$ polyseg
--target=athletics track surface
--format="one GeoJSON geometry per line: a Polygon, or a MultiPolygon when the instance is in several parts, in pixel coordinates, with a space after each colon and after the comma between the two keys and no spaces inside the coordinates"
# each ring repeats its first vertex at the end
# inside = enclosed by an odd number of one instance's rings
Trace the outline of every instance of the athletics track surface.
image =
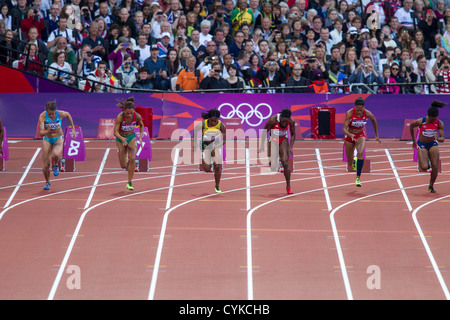
{"type": "Polygon", "coordinates": [[[198,171],[196,165],[173,165],[169,157],[176,142],[152,140],[153,158],[149,171],[136,173],[133,181],[134,193],[125,189],[127,174],[119,169],[114,141],[90,141],[86,143],[87,161],[76,163],[76,171],[62,173],[56,178],[51,175],[51,191],[43,191],[41,141],[10,140],[10,159],[6,164],[6,171],[0,173],[0,299],[106,299],[201,300],[356,299],[449,299],[450,233],[449,202],[450,192],[450,150],[445,143],[440,146],[444,172],[440,173],[435,186],[436,194],[427,193],[429,174],[417,172],[417,164],[412,161],[411,143],[391,141],[381,145],[369,140],[365,154],[372,164],[371,173],[362,174],[362,189],[354,186],[355,174],[346,172],[342,157],[342,141],[298,141],[295,146],[295,171],[292,175],[293,196],[286,195],[283,174],[263,175],[261,165],[225,164],[221,185],[223,194],[214,194],[213,174],[198,171]],[[381,286],[370,289],[370,284],[381,286]]]}

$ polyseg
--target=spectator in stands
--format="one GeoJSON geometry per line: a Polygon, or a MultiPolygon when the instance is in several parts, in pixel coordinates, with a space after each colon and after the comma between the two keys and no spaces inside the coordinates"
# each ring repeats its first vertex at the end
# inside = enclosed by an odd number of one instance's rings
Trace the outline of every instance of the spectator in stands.
{"type": "Polygon", "coordinates": [[[3,20],[5,25],[6,30],[7,29],[11,29],[12,27],[12,17],[9,11],[9,8],[7,3],[5,2],[6,3],[1,3],[0,8],[0,20],[3,20]]]}
{"type": "Polygon", "coordinates": [[[413,29],[414,27],[414,22],[411,14],[412,10],[413,0],[404,0],[403,3],[403,7],[402,7],[395,12],[395,17],[397,17],[400,25],[405,27],[409,29],[413,29]]]}
{"type": "Polygon", "coordinates": [[[98,22],[94,21],[92,21],[89,28],[89,32],[88,36],[84,38],[81,44],[82,48],[85,45],[90,45],[93,54],[100,57],[105,57],[106,53],[106,51],[104,45],[104,41],[103,37],[99,36],[98,33],[99,28],[98,27],[98,22]]]}
{"type": "Polygon", "coordinates": [[[435,74],[438,82],[445,82],[445,84],[440,84],[436,85],[437,93],[441,94],[450,94],[450,57],[446,56],[444,56],[440,59],[439,63],[439,67],[436,71],[435,74]]]}
{"type": "Polygon", "coordinates": [[[316,69],[312,72],[311,83],[312,84],[310,84],[307,92],[316,93],[326,93],[330,92],[330,86],[325,80],[322,72],[320,69],[316,69]]]}
{"type": "Polygon", "coordinates": [[[113,23],[109,28],[108,31],[104,44],[106,50],[106,54],[108,55],[116,49],[118,45],[118,39],[120,35],[120,29],[118,25],[113,23]]]}
{"type": "Polygon", "coordinates": [[[37,52],[39,56],[39,62],[40,60],[42,64],[43,63],[47,60],[48,52],[49,52],[48,48],[44,42],[40,39],[38,37],[38,31],[36,27],[31,27],[28,32],[28,43],[27,43],[23,41],[18,45],[18,51],[23,52],[26,45],[29,44],[33,44],[37,46],[37,52]]]}
{"type": "Polygon", "coordinates": [[[59,16],[61,9],[61,8],[57,3],[53,3],[50,8],[49,14],[44,18],[45,23],[47,27],[42,33],[42,40],[46,42],[49,36],[54,30],[58,29],[58,24],[59,16]]]}
{"type": "MultiPolygon", "coordinates": [[[[358,65],[354,72],[349,76],[348,80],[349,84],[373,84],[375,83],[380,84],[384,83],[382,76],[377,73],[373,65],[372,57],[366,55],[363,59],[362,63],[358,65]]],[[[355,86],[351,89],[353,93],[366,93],[370,92],[366,86],[362,85],[360,86],[355,86]]],[[[372,86],[370,86],[371,89],[376,92],[376,89],[372,86]]]]}
{"type": "Polygon", "coordinates": [[[348,83],[348,81],[347,77],[344,73],[340,71],[340,63],[336,60],[331,60],[330,67],[328,71],[329,76],[328,78],[328,82],[330,86],[330,92],[333,93],[343,93],[347,92],[345,88],[341,87],[337,87],[348,83]]]}
{"type": "Polygon", "coordinates": [[[159,51],[159,47],[156,45],[151,45],[151,56],[144,61],[144,66],[148,69],[149,75],[149,79],[151,79],[154,89],[163,90],[168,90],[170,87],[170,82],[168,78],[167,71],[164,58],[158,57],[159,51]]]}
{"type": "Polygon", "coordinates": [[[114,16],[109,13],[108,3],[106,2],[100,2],[99,4],[99,8],[98,13],[95,17],[96,18],[94,19],[101,18],[104,20],[108,27],[114,22],[115,18],[114,16]]]}
{"type": "Polygon", "coordinates": [[[111,71],[107,69],[107,62],[103,60],[98,63],[97,69],[88,76],[84,89],[84,91],[91,92],[114,92],[115,80],[113,76],[111,71]]]}
{"type": "Polygon", "coordinates": [[[86,44],[82,47],[81,52],[81,56],[78,65],[77,69],[77,73],[79,76],[86,77],[97,69],[98,64],[102,59],[98,56],[94,54],[92,49],[90,45],[86,44]]]}
{"type": "Polygon", "coordinates": [[[129,27],[131,33],[130,37],[135,38],[137,35],[136,26],[135,28],[134,20],[130,15],[129,9],[123,6],[120,10],[119,17],[115,21],[119,26],[120,29],[125,25],[129,27]]]}
{"type": "Polygon", "coordinates": [[[208,74],[200,83],[200,88],[203,89],[218,89],[231,88],[229,82],[221,77],[221,66],[219,62],[213,62],[210,70],[208,74]]]}
{"type": "Polygon", "coordinates": [[[305,92],[306,87],[310,85],[310,81],[303,77],[302,74],[302,68],[303,70],[301,63],[297,63],[293,66],[292,71],[292,76],[287,79],[285,93],[301,93],[305,92]]]}
{"type": "Polygon", "coordinates": [[[232,12],[230,19],[231,19],[232,27],[232,34],[234,35],[240,28],[244,23],[248,24],[251,28],[253,28],[255,21],[255,17],[254,19],[253,13],[249,8],[248,10],[248,5],[246,0],[239,0],[236,7],[232,12]]]}
{"type": "Polygon", "coordinates": [[[177,50],[173,48],[170,48],[167,53],[166,57],[165,58],[167,73],[169,78],[171,78],[176,77],[178,73],[181,69],[180,61],[179,59],[177,50]]]}
{"type": "Polygon", "coordinates": [[[232,65],[229,65],[227,70],[228,76],[226,80],[230,84],[230,88],[233,88],[237,90],[233,90],[229,92],[242,92],[245,87],[245,82],[243,78],[239,76],[235,75],[237,74],[237,68],[235,65],[231,64],[232,65]]]}
{"type": "Polygon", "coordinates": [[[50,48],[54,46],[56,42],[56,38],[61,37],[67,38],[68,46],[74,49],[76,49],[76,45],[74,36],[73,35],[73,30],[67,28],[67,18],[61,17],[59,17],[58,22],[58,28],[50,33],[47,43],[48,48],[50,48]]]}
{"type": "Polygon", "coordinates": [[[163,32],[161,35],[161,40],[155,44],[158,46],[159,50],[158,56],[162,58],[166,57],[167,54],[169,49],[174,47],[170,45],[170,33],[168,32],[163,32]]]}
{"type": "Polygon", "coordinates": [[[29,30],[31,27],[35,27],[37,29],[38,33],[38,38],[42,38],[41,32],[43,31],[44,27],[44,19],[40,12],[32,7],[28,7],[26,10],[26,13],[20,24],[21,31],[25,38],[28,38],[28,34],[29,30]]]}
{"type": "Polygon", "coordinates": [[[134,84],[133,83],[132,88],[138,89],[149,90],[153,89],[153,86],[150,79],[148,79],[148,71],[146,67],[140,67],[139,69],[138,78],[134,84]]]}
{"type": "Polygon", "coordinates": [[[274,61],[268,61],[257,71],[256,76],[262,82],[262,86],[266,88],[273,87],[279,87],[276,89],[270,89],[263,91],[270,93],[281,92],[281,88],[279,88],[286,79],[286,75],[284,71],[280,67],[278,63],[274,61]]]}
{"type": "MultiPolygon", "coordinates": [[[[74,50],[68,46],[68,43],[66,38],[62,36],[61,36],[56,39],[56,46],[52,47],[49,51],[47,58],[47,64],[49,65],[54,62],[53,61],[53,57],[54,53],[61,50],[65,52],[66,54],[66,62],[67,62],[72,66],[75,66],[77,62],[76,60],[76,56],[74,50]]],[[[74,67],[72,68],[75,69],[74,67]]]]}
{"type": "Polygon", "coordinates": [[[59,50],[53,54],[53,62],[50,66],[48,73],[48,79],[61,82],[66,85],[72,85],[76,79],[74,75],[72,74],[73,72],[72,68],[70,64],[66,62],[66,54],[64,50],[59,50]]]}
{"type": "MultiPolygon", "coordinates": [[[[411,82],[431,83],[436,81],[436,78],[431,69],[427,68],[427,58],[423,55],[417,56],[417,67],[411,75],[411,82]]],[[[434,84],[428,85],[427,83],[422,85],[414,85],[414,93],[419,94],[424,94],[437,93],[436,88],[434,84]]]]}
{"type": "Polygon", "coordinates": [[[116,72],[117,76],[118,84],[123,88],[131,88],[131,86],[135,83],[137,79],[138,69],[133,66],[132,62],[132,58],[130,54],[126,54],[124,57],[122,66],[119,67],[116,72]]]}
{"type": "Polygon", "coordinates": [[[5,65],[12,66],[13,60],[14,62],[17,58],[17,41],[12,30],[6,30],[2,40],[0,42],[0,63],[4,64],[5,65]]]}
{"type": "Polygon", "coordinates": [[[200,71],[196,69],[196,57],[192,55],[187,58],[187,64],[186,68],[181,70],[178,75],[176,83],[176,90],[188,91],[193,90],[197,90],[200,86],[200,84],[203,79],[203,75],[200,71]]]}
{"type": "Polygon", "coordinates": [[[116,75],[116,70],[121,66],[123,62],[123,58],[125,54],[129,54],[133,57],[132,58],[134,62],[136,60],[133,52],[131,43],[128,38],[124,37],[119,37],[118,42],[119,43],[116,49],[108,55],[108,59],[113,63],[113,68],[112,70],[114,75],[116,75]]]}
{"type": "Polygon", "coordinates": [[[201,31],[199,35],[199,42],[202,44],[206,46],[208,42],[213,40],[213,37],[211,33],[210,35],[211,27],[211,22],[208,20],[203,20],[200,25],[201,31]]]}
{"type": "MultiPolygon", "coordinates": [[[[383,65],[383,79],[385,84],[395,84],[396,82],[395,78],[391,76],[391,70],[390,66],[386,64],[387,65],[383,65]]],[[[378,92],[382,94],[399,94],[400,90],[400,86],[389,86],[383,85],[379,87],[378,92]]]]}
{"type": "Polygon", "coordinates": [[[134,53],[138,52],[138,66],[141,67],[144,65],[144,61],[150,56],[150,45],[148,45],[148,37],[142,32],[140,32],[138,36],[137,45],[138,46],[134,47],[134,53]]]}
{"type": "Polygon", "coordinates": [[[41,65],[42,63],[39,59],[38,52],[38,48],[36,44],[32,44],[30,43],[25,46],[23,53],[24,52],[19,58],[18,69],[21,70],[33,73],[39,76],[43,76],[43,69],[41,65]]]}
{"type": "Polygon", "coordinates": [[[19,31],[21,21],[25,18],[27,6],[27,0],[17,0],[17,5],[13,6],[11,10],[12,24],[12,29],[15,33],[19,31]]]}
{"type": "Polygon", "coordinates": [[[191,49],[192,54],[198,59],[198,63],[203,60],[204,56],[206,53],[206,46],[200,43],[199,38],[201,33],[197,30],[192,30],[191,35],[191,40],[188,44],[187,46],[191,49]]]}

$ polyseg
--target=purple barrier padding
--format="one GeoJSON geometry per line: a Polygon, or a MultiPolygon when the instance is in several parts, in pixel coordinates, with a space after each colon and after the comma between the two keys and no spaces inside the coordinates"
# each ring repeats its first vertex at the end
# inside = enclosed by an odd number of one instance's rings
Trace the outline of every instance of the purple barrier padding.
{"type": "MultiPolygon", "coordinates": [[[[347,95],[331,94],[260,94],[188,93],[184,94],[172,93],[166,94],[136,93],[132,94],[82,93],[42,93],[40,94],[1,94],[0,99],[0,116],[2,123],[8,127],[10,137],[34,137],[39,114],[43,111],[46,103],[55,100],[60,109],[71,113],[75,124],[83,128],[85,138],[93,138],[97,136],[98,123],[100,118],[115,118],[120,111],[117,107],[116,98],[124,99],[133,96],[135,100],[135,106],[153,107],[153,125],[152,129],[153,137],[157,137],[159,130],[160,119],[164,116],[178,118],[179,129],[185,129],[192,134],[195,121],[201,118],[201,113],[213,108],[220,108],[222,115],[221,119],[230,118],[240,118],[244,132],[253,128],[257,135],[259,130],[263,128],[268,118],[286,108],[291,109],[293,119],[299,122],[302,128],[310,128],[310,108],[321,106],[333,106],[336,110],[336,138],[343,138],[342,128],[345,114],[353,105],[354,100],[361,95],[366,100],[366,108],[374,114],[377,120],[380,138],[394,138],[398,140],[401,136],[405,119],[417,119],[423,117],[434,99],[446,102],[448,106],[440,110],[440,119],[445,123],[450,123],[450,96],[444,95],[367,95],[351,94],[347,95]]],[[[374,138],[374,131],[370,120],[367,125],[367,133],[369,138],[374,138]]],[[[310,136],[310,129],[303,133],[305,138],[310,136]]]]}
{"type": "MultiPolygon", "coordinates": [[[[134,96],[135,106],[152,107],[154,116],[153,127],[153,136],[157,135],[159,128],[159,120],[162,116],[162,100],[149,99],[150,94],[111,94],[89,93],[43,93],[41,94],[4,94],[0,95],[0,118],[5,126],[9,124],[15,124],[8,126],[8,131],[9,137],[34,137],[39,115],[45,110],[45,106],[48,101],[55,101],[59,109],[70,113],[74,121],[74,124],[83,128],[83,133],[85,138],[97,138],[99,118],[111,118],[115,119],[121,111],[116,105],[117,103],[116,99],[126,99],[134,96]]],[[[63,119],[63,127],[70,124],[63,119]]]]}
{"type": "Polygon", "coordinates": [[[7,127],[3,126],[3,135],[2,148],[3,154],[4,155],[0,154],[0,158],[2,158],[6,161],[10,160],[9,159],[9,151],[7,137],[6,128],[7,127]]]}
{"type": "Polygon", "coordinates": [[[72,129],[69,125],[66,129],[64,137],[63,154],[63,158],[73,159],[76,161],[86,161],[86,153],[84,139],[82,129],[81,127],[75,126],[75,138],[73,135],[72,129]]]}
{"type": "Polygon", "coordinates": [[[150,138],[148,130],[148,128],[144,126],[144,130],[142,140],[142,145],[139,144],[140,136],[140,129],[141,128],[137,127],[134,129],[136,136],[136,143],[138,147],[137,153],[136,154],[136,158],[139,159],[147,159],[152,162],[152,152],[150,138]]]}

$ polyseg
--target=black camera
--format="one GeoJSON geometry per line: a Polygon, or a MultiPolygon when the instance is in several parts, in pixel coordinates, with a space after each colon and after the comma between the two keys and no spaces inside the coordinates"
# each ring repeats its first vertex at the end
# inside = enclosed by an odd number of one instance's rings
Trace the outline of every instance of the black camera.
{"type": "Polygon", "coordinates": [[[218,17],[216,18],[222,18],[223,17],[223,13],[221,12],[217,12],[216,16],[218,17]]]}
{"type": "Polygon", "coordinates": [[[90,57],[93,55],[92,52],[88,51],[90,52],[86,52],[86,54],[89,58],[90,57]]]}

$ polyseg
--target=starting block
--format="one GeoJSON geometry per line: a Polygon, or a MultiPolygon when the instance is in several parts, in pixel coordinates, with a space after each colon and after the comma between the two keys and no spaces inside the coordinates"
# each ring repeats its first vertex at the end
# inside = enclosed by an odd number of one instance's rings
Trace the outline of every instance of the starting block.
{"type": "Polygon", "coordinates": [[[7,128],[3,127],[3,140],[1,143],[2,145],[3,155],[0,154],[0,171],[5,171],[5,164],[9,159],[9,154],[8,143],[7,138],[6,129],[7,128]]]}
{"type": "Polygon", "coordinates": [[[63,157],[60,161],[59,166],[61,172],[75,172],[75,161],[86,161],[86,156],[84,139],[81,127],[75,126],[75,136],[73,136],[72,130],[72,126],[66,127],[64,138],[63,153],[63,157]]]}
{"type": "Polygon", "coordinates": [[[140,137],[140,128],[136,127],[134,130],[136,135],[137,153],[136,151],[136,163],[135,172],[149,172],[149,161],[152,161],[152,151],[149,132],[147,127],[144,127],[143,135],[142,140],[142,147],[139,143],[140,137]]]}

